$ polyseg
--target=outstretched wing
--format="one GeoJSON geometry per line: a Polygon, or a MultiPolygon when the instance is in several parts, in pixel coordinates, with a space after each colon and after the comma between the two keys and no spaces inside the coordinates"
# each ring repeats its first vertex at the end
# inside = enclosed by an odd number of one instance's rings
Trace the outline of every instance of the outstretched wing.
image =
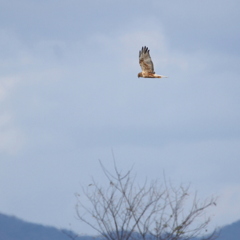
{"type": "Polygon", "coordinates": [[[139,63],[143,72],[155,73],[154,70],[154,66],[149,53],[150,50],[145,46],[146,47],[142,47],[141,51],[139,51],[139,63]]]}

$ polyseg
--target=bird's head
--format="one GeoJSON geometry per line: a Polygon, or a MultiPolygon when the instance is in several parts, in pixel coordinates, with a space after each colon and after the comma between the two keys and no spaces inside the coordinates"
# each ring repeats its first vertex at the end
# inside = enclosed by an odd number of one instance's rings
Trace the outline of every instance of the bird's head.
{"type": "Polygon", "coordinates": [[[139,74],[138,72],[138,79],[139,77],[143,77],[143,76],[141,71],[139,74]]]}

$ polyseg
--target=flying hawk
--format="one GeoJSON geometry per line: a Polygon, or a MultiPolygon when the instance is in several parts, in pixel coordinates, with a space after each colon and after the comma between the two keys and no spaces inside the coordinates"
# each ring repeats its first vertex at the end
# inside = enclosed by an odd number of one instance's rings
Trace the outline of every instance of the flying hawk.
{"type": "Polygon", "coordinates": [[[165,77],[166,79],[166,76],[159,75],[155,74],[154,70],[154,66],[150,56],[148,48],[145,46],[146,47],[142,47],[142,48],[139,52],[139,63],[141,67],[142,70],[143,71],[138,74],[138,79],[139,77],[148,78],[161,78],[165,77]]]}

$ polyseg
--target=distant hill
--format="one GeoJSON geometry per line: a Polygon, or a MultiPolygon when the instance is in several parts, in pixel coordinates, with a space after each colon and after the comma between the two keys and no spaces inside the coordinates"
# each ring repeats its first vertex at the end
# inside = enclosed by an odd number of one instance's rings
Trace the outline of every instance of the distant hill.
{"type": "MultiPolygon", "coordinates": [[[[37,224],[29,223],[12,216],[8,216],[0,213],[0,240],[68,240],[72,239],[67,236],[63,231],[53,227],[45,226],[37,224]]],[[[240,220],[236,222],[221,228],[220,230],[220,234],[217,240],[240,240],[240,220]]],[[[78,240],[97,240],[96,237],[85,236],[81,236],[75,239],[78,240]]],[[[75,233],[67,230],[63,230],[71,236],[76,236],[75,233]]]]}
{"type": "Polygon", "coordinates": [[[217,240],[240,240],[240,220],[238,221],[233,223],[229,225],[225,226],[220,229],[219,238],[218,236],[217,240]]]}
{"type": "MultiPolygon", "coordinates": [[[[8,216],[3,214],[0,214],[0,240],[70,240],[70,238],[60,230],[56,228],[37,224],[29,223],[12,216],[8,216]]],[[[81,240],[89,240],[93,239],[93,237],[83,236],[80,237],[76,239],[81,240]]],[[[64,229],[64,233],[65,232],[72,236],[75,236],[76,234],[70,231],[64,229]]]]}

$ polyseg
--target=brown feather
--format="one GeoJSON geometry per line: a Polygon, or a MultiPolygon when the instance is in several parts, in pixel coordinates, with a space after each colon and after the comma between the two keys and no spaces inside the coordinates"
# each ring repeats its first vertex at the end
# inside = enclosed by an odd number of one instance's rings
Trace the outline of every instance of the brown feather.
{"type": "Polygon", "coordinates": [[[164,76],[155,74],[154,70],[154,66],[150,56],[150,51],[145,45],[139,52],[139,63],[141,67],[142,71],[142,72],[138,74],[138,77],[149,78],[161,78],[166,76],[164,76]]]}
{"type": "Polygon", "coordinates": [[[141,67],[143,72],[154,73],[154,68],[153,63],[150,56],[148,48],[145,46],[146,47],[142,47],[142,49],[139,53],[139,63],[141,67]]]}

